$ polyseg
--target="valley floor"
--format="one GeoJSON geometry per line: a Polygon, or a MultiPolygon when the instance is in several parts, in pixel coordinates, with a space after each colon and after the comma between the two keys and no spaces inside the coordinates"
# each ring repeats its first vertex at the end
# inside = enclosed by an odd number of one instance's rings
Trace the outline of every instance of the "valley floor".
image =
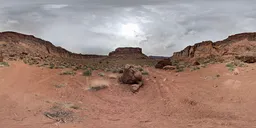
{"type": "MultiPolygon", "coordinates": [[[[0,67],[0,127],[5,128],[223,128],[251,128],[256,127],[256,65],[250,65],[247,67],[239,68],[240,73],[237,75],[233,75],[224,64],[219,64],[209,65],[205,68],[191,72],[189,69],[183,72],[165,71],[148,67],[144,69],[149,72],[149,76],[144,76],[144,85],[138,93],[133,93],[124,85],[120,85],[116,79],[107,78],[108,72],[104,78],[98,75],[99,71],[94,71],[92,76],[88,77],[83,76],[81,71],[77,71],[76,76],[68,75],[58,75],[63,69],[50,69],[27,65],[20,62],[10,62],[10,67],[0,67]],[[105,89],[97,91],[89,91],[88,88],[92,81],[103,81],[109,83],[109,87],[105,89]],[[45,113],[52,111],[54,108],[60,110],[64,108],[66,113],[71,115],[60,120],[50,119],[54,116],[45,113]]],[[[57,113],[60,115],[65,113],[57,113]]]]}

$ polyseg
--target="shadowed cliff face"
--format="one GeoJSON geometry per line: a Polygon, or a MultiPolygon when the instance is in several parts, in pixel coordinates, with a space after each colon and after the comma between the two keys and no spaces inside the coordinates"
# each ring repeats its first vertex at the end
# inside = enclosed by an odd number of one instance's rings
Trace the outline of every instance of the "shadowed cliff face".
{"type": "Polygon", "coordinates": [[[186,47],[185,49],[179,52],[175,52],[171,58],[175,60],[185,60],[185,61],[201,59],[202,58],[210,58],[208,57],[220,58],[224,59],[225,58],[233,58],[236,56],[244,55],[247,54],[256,53],[256,33],[240,33],[242,34],[238,34],[230,36],[226,39],[222,41],[213,42],[211,41],[204,41],[200,43],[194,44],[196,45],[186,47]]]}
{"type": "Polygon", "coordinates": [[[94,57],[100,57],[102,56],[94,55],[84,55],[80,54],[72,53],[61,47],[57,47],[52,44],[51,42],[47,41],[37,38],[32,35],[27,35],[19,33],[13,32],[2,32],[0,35],[1,49],[4,53],[5,54],[9,54],[8,50],[9,51],[12,51],[12,54],[19,54],[23,52],[30,54],[42,54],[50,56],[54,56],[68,58],[82,59],[94,57]]]}

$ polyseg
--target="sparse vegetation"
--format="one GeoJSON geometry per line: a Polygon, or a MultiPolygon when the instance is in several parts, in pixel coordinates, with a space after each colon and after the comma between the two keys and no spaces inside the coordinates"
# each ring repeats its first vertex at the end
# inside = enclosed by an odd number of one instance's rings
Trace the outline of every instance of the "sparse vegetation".
{"type": "Polygon", "coordinates": [[[207,64],[202,64],[201,66],[202,68],[206,68],[207,66],[207,64]]]}
{"type": "Polygon", "coordinates": [[[52,69],[56,66],[55,65],[51,63],[49,67],[51,69],[52,69]]]}
{"type": "Polygon", "coordinates": [[[199,70],[201,68],[197,66],[195,66],[190,70],[192,71],[199,70]]]}
{"type": "Polygon", "coordinates": [[[86,69],[83,73],[83,76],[91,76],[92,75],[92,71],[90,69],[86,69]]]}
{"type": "Polygon", "coordinates": [[[0,66],[8,67],[10,65],[6,62],[0,62],[0,66]]]}
{"type": "Polygon", "coordinates": [[[215,76],[218,78],[221,76],[218,74],[215,76]]]}
{"type": "Polygon", "coordinates": [[[181,65],[176,65],[176,72],[183,72],[185,67],[183,65],[179,66],[181,65]]]}
{"type": "Polygon", "coordinates": [[[77,73],[74,71],[65,71],[61,73],[59,74],[61,75],[75,75],[77,73]]]}
{"type": "Polygon", "coordinates": [[[105,75],[105,74],[101,72],[101,73],[98,74],[99,76],[104,77],[105,75]]]}
{"type": "Polygon", "coordinates": [[[57,88],[61,88],[67,86],[64,84],[58,84],[54,86],[57,88]]]}
{"type": "Polygon", "coordinates": [[[226,68],[227,66],[229,71],[234,71],[235,65],[233,63],[229,63],[227,65],[226,63],[226,68]]]}
{"type": "Polygon", "coordinates": [[[150,74],[146,71],[142,71],[142,73],[141,71],[142,75],[148,75],[150,74]]]}
{"type": "Polygon", "coordinates": [[[104,89],[108,87],[107,85],[101,84],[103,85],[98,85],[90,86],[88,90],[93,91],[98,91],[102,89],[104,89]]]}

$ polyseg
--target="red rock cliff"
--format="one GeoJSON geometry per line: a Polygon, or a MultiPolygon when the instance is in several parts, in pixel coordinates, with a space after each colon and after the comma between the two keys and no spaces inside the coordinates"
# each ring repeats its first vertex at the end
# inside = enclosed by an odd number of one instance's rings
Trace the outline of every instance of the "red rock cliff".
{"type": "Polygon", "coordinates": [[[25,52],[33,54],[43,54],[53,56],[55,56],[67,58],[73,58],[80,59],[96,57],[100,57],[102,56],[94,55],[87,55],[72,53],[63,48],[54,46],[51,42],[43,40],[39,38],[37,38],[32,35],[27,35],[15,32],[1,32],[0,35],[0,40],[1,44],[5,47],[1,47],[1,50],[4,52],[10,53],[7,51],[12,51],[13,53],[18,52],[25,52]]]}
{"type": "Polygon", "coordinates": [[[136,48],[132,47],[121,47],[123,48],[118,48],[114,51],[110,52],[109,55],[111,57],[127,57],[142,58],[148,58],[147,56],[142,53],[142,49],[137,47],[136,48]]]}
{"type": "Polygon", "coordinates": [[[203,58],[212,57],[234,57],[238,55],[244,54],[250,52],[256,53],[256,33],[240,33],[242,34],[238,34],[230,36],[226,39],[221,41],[214,42],[210,41],[204,41],[200,43],[194,44],[196,45],[186,47],[185,49],[179,52],[175,52],[171,58],[173,59],[182,60],[186,60],[203,58]]]}

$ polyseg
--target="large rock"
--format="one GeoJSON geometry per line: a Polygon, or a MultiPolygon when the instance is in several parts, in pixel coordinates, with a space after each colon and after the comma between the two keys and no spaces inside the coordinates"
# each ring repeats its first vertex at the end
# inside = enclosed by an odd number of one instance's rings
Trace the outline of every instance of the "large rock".
{"type": "Polygon", "coordinates": [[[127,64],[124,69],[124,71],[122,75],[119,80],[120,80],[121,83],[126,84],[139,84],[142,80],[142,75],[140,71],[137,70],[139,69],[136,69],[133,65],[129,65],[127,64]]]}
{"type": "Polygon", "coordinates": [[[164,69],[162,68],[168,65],[170,65],[171,67],[172,64],[170,60],[171,59],[166,59],[159,61],[155,66],[155,68],[162,69],[164,69]]]}

